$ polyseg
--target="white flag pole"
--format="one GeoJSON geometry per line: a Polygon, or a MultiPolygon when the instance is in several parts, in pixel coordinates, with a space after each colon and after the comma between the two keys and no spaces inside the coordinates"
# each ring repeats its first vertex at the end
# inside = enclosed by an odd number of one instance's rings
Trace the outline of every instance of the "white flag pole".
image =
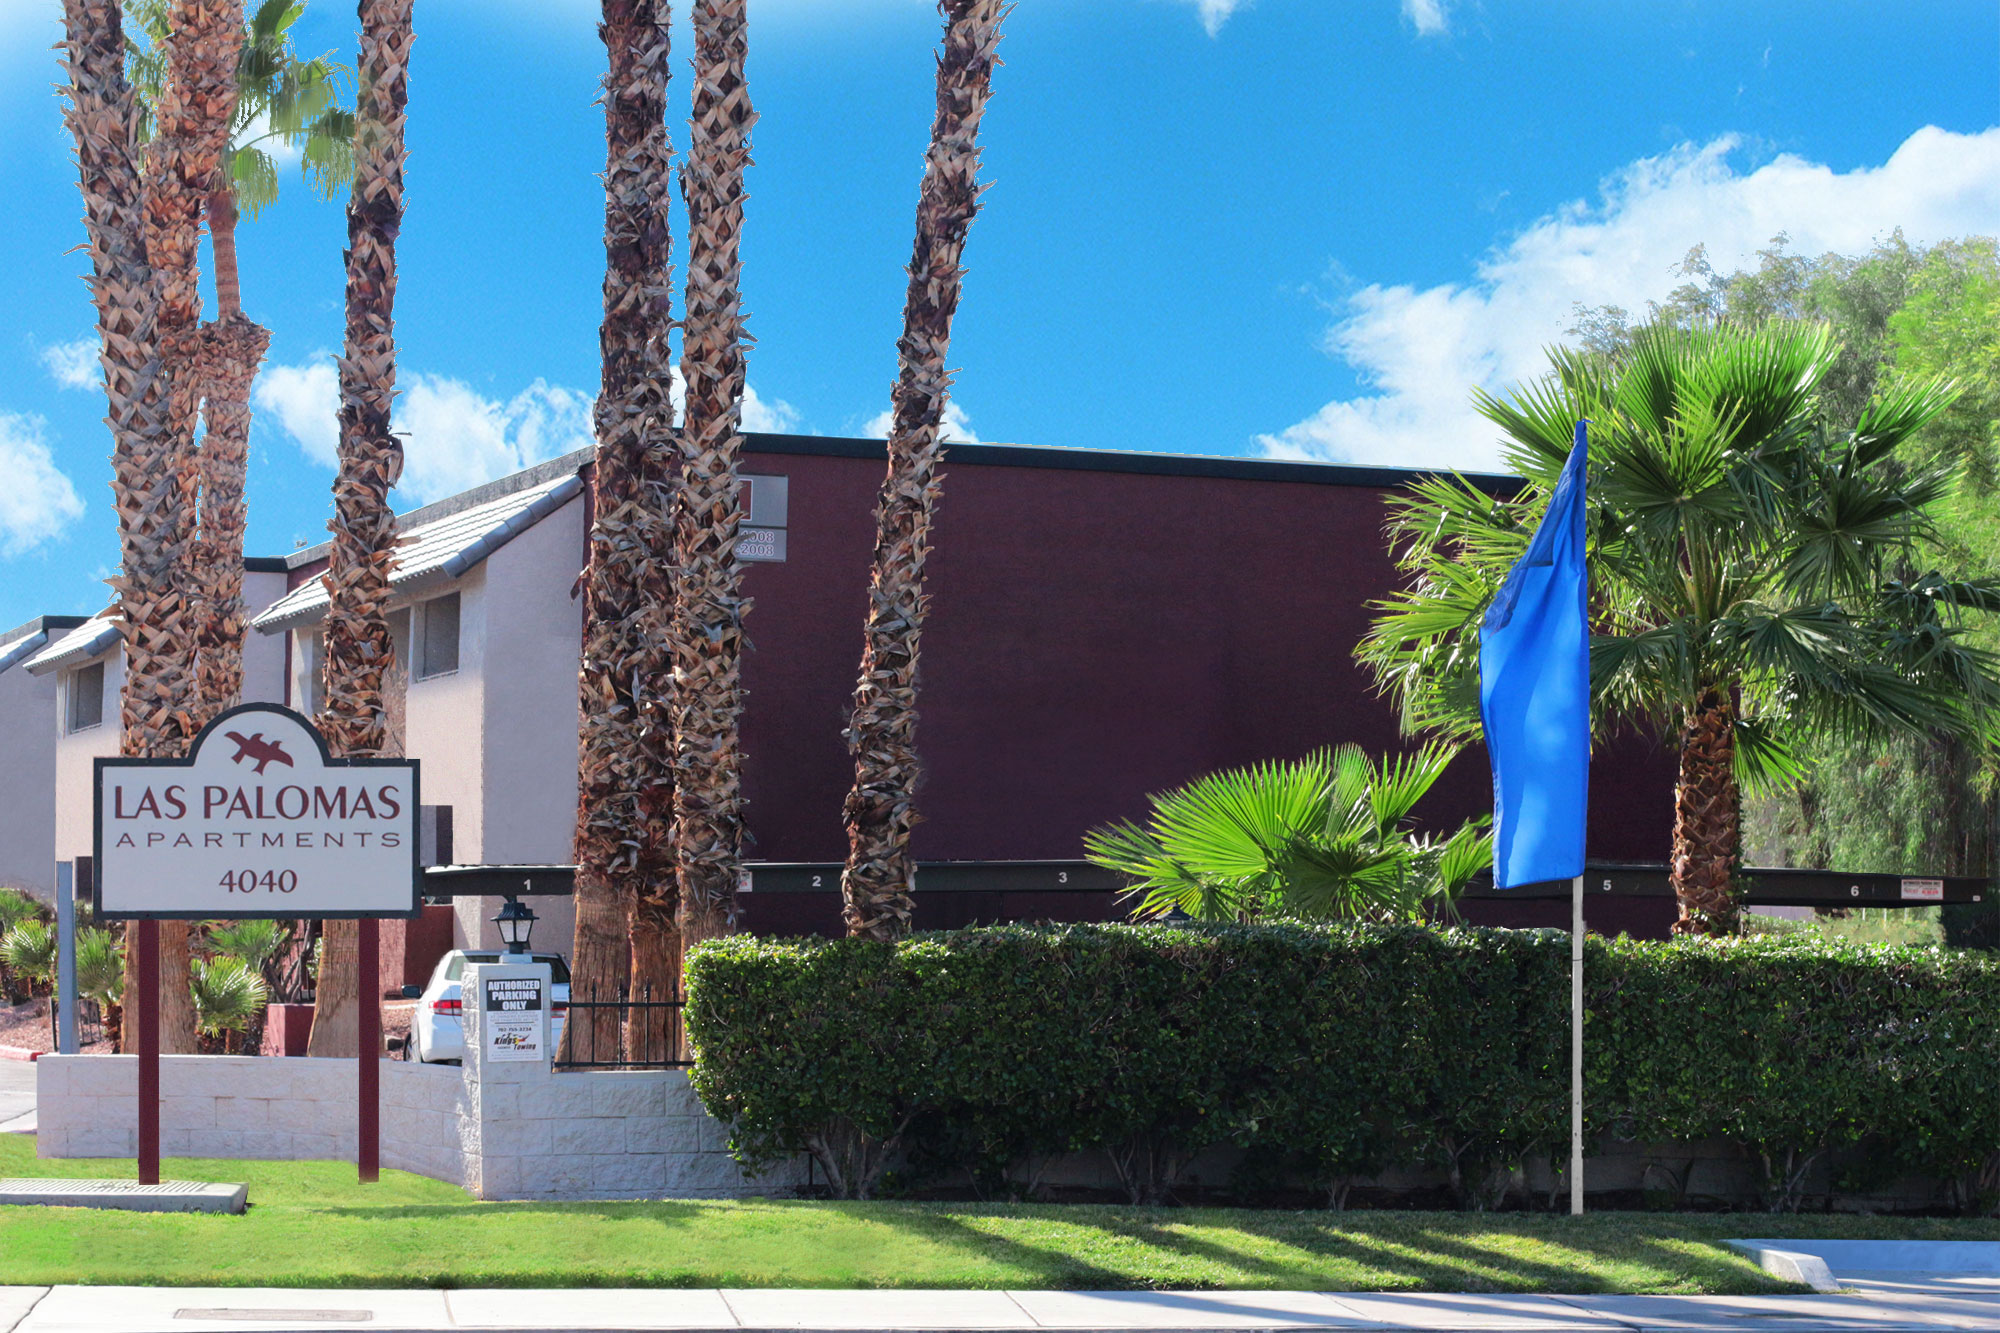
{"type": "Polygon", "coordinates": [[[1579,874],[1572,882],[1572,901],[1573,911],[1571,965],[1572,997],[1571,1108],[1570,1210],[1572,1215],[1582,1215],[1584,1208],[1583,1151],[1583,1049],[1584,1007],[1583,969],[1584,951],[1583,876],[1579,874]]]}

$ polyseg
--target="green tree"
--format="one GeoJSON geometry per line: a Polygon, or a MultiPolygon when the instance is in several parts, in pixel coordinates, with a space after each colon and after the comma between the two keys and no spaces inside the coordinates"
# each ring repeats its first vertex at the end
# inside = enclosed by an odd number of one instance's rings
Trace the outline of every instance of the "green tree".
{"type": "Polygon", "coordinates": [[[0,958],[11,972],[32,982],[53,985],[57,962],[57,943],[55,931],[48,922],[33,917],[22,920],[13,925],[0,940],[0,958]]]}
{"type": "Polygon", "coordinates": [[[1379,921],[1422,920],[1433,898],[1449,902],[1492,858],[1485,817],[1467,823],[1443,840],[1412,830],[1410,813],[1450,763],[1456,749],[1433,743],[1406,757],[1373,762],[1351,743],[1291,762],[1274,762],[1208,775],[1181,789],[1148,798],[1153,811],[1143,826],[1127,822],[1094,829],[1084,839],[1090,861],[1128,876],[1144,917],[1181,912],[1203,921],[1368,919],[1379,921]]]}
{"type": "MultiPolygon", "coordinates": [[[[292,28],[305,10],[304,0],[262,0],[245,21],[232,23],[227,34],[202,28],[211,83],[226,81],[233,66],[233,96],[216,103],[229,118],[209,147],[220,154],[215,168],[190,187],[195,192],[177,218],[191,231],[198,217],[207,221],[218,307],[217,317],[200,327],[190,366],[189,413],[197,396],[203,403],[207,434],[197,456],[199,530],[189,547],[186,571],[194,601],[198,706],[190,722],[195,729],[240,699],[245,614],[241,588],[251,387],[269,342],[269,331],[244,316],[235,235],[240,214],[255,217],[278,198],[281,173],[277,149],[299,153],[300,170],[317,196],[331,200],[353,177],[354,114],[340,102],[349,71],[326,56],[302,59],[292,45],[292,28]]],[[[125,0],[127,63],[139,143],[154,139],[157,109],[168,94],[171,53],[180,0],[125,0]]],[[[195,239],[186,240],[190,266],[195,239]]]]}
{"type": "Polygon", "coordinates": [[[191,975],[191,992],[199,1031],[210,1038],[221,1038],[232,1046],[239,1035],[249,1029],[263,1013],[268,1002],[268,990],[261,976],[243,959],[227,955],[194,960],[191,975]]]}
{"type": "Polygon", "coordinates": [[[1477,736],[1477,624],[1543,512],[1580,418],[1593,422],[1586,523],[1593,592],[1592,691],[1602,722],[1638,720],[1678,742],[1680,760],[1671,869],[1683,934],[1734,931],[1742,783],[1793,782],[1802,774],[1796,748],[1802,735],[1977,734],[2000,687],[1991,655],[1966,641],[1962,611],[2000,609],[2000,587],[1921,571],[1957,470],[1945,462],[1912,469],[1897,462],[1898,450],[1953,400],[1948,384],[1911,378],[1880,393],[1847,431],[1831,429],[1818,395],[1840,351],[1823,324],[1779,321],[1758,325],[1648,326],[1616,355],[1554,350],[1554,374],[1504,400],[1478,394],[1481,411],[1505,431],[1507,462],[1528,480],[1520,494],[1497,500],[1459,478],[1424,480],[1393,506],[1392,536],[1407,585],[1385,601],[1359,652],[1414,729],[1477,736]]]}

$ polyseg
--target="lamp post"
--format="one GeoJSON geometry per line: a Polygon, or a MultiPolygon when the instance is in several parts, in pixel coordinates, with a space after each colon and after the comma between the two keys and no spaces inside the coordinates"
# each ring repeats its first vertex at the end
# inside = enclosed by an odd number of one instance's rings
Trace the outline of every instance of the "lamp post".
{"type": "Polygon", "coordinates": [[[527,952],[534,924],[538,918],[536,914],[510,895],[495,917],[491,918],[507,948],[509,955],[519,955],[527,952]]]}

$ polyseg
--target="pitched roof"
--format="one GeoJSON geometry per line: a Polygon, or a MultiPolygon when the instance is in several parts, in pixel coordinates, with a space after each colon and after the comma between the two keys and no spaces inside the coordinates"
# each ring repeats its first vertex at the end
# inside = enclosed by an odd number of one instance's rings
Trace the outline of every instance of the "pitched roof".
{"type": "Polygon", "coordinates": [[[98,656],[118,643],[120,638],[120,628],[111,609],[107,609],[55,639],[25,661],[25,667],[32,674],[39,675],[98,656]]]}
{"type": "Polygon", "coordinates": [[[0,632],[0,675],[19,664],[46,645],[52,635],[57,635],[85,623],[86,617],[66,615],[44,615],[4,632],[0,632]]]}
{"type": "MultiPolygon", "coordinates": [[[[405,593],[461,576],[514,537],[582,494],[583,482],[573,471],[549,481],[406,528],[391,579],[392,592],[405,593]]],[[[271,633],[322,618],[329,599],[324,579],[316,576],[281,597],[250,623],[261,632],[271,633]]],[[[422,518],[423,510],[405,518],[422,518]]]]}

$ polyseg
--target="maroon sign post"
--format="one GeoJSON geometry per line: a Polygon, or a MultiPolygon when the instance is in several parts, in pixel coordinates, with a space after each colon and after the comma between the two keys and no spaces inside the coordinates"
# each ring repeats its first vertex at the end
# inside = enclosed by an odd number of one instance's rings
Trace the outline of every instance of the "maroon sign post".
{"type": "Polygon", "coordinates": [[[184,760],[96,759],[94,911],[99,918],[131,920],[138,994],[131,1005],[138,1045],[138,1176],[142,1185],[160,1182],[159,919],[348,918],[357,919],[358,1065],[357,1165],[361,1182],[379,1180],[379,1102],[381,1035],[378,920],[413,917],[420,911],[419,764],[405,759],[333,759],[317,729],[301,715],[276,705],[252,704],[226,711],[205,728],[184,760]]]}

